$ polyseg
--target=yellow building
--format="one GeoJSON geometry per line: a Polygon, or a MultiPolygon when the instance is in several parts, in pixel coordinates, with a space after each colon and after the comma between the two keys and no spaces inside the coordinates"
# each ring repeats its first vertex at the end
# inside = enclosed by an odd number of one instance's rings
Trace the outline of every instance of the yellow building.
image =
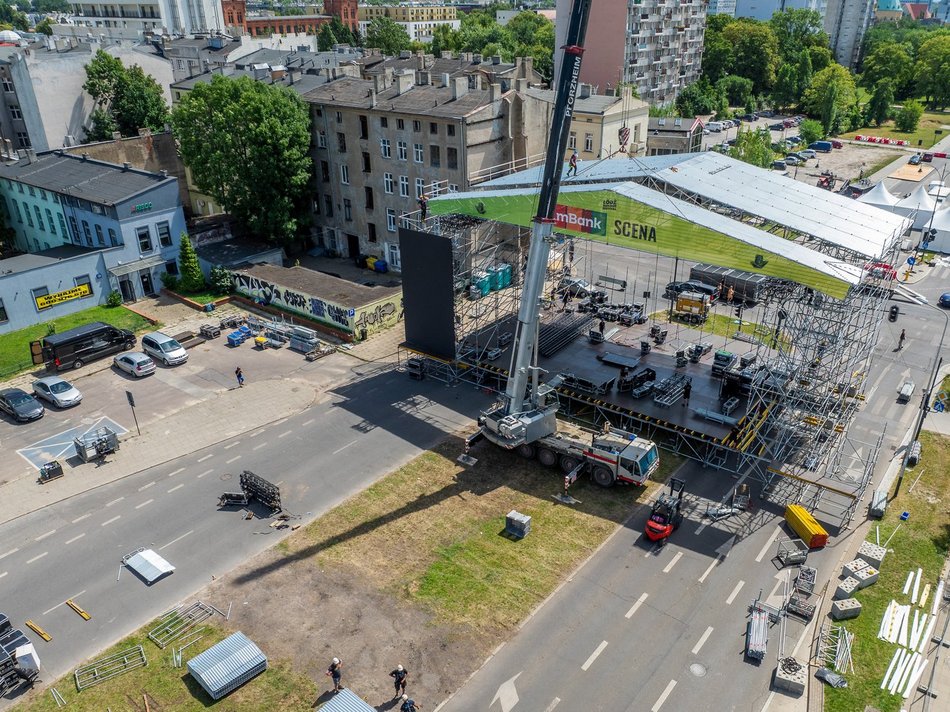
{"type": "Polygon", "coordinates": [[[399,23],[420,22],[449,21],[457,19],[456,7],[436,4],[430,5],[409,4],[405,5],[359,5],[358,16],[359,22],[369,22],[377,18],[387,17],[399,23]]]}

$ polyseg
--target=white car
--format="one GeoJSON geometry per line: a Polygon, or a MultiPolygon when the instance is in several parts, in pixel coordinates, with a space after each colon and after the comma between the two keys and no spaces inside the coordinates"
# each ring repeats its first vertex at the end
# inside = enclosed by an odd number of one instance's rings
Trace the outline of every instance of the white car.
{"type": "Polygon", "coordinates": [[[60,408],[66,408],[78,405],[82,401],[83,395],[78,389],[67,381],[57,376],[50,376],[39,379],[32,384],[32,390],[36,396],[60,408]]]}
{"type": "Polygon", "coordinates": [[[113,361],[116,368],[137,378],[143,377],[154,373],[156,369],[155,363],[145,354],[141,352],[127,352],[114,357],[113,361]]]}
{"type": "Polygon", "coordinates": [[[814,159],[817,155],[815,151],[811,149],[804,149],[796,152],[803,157],[809,159],[814,159]]]}
{"type": "Polygon", "coordinates": [[[144,352],[166,366],[177,365],[188,361],[188,353],[177,340],[161,332],[153,332],[143,336],[141,340],[141,346],[144,352]]]}

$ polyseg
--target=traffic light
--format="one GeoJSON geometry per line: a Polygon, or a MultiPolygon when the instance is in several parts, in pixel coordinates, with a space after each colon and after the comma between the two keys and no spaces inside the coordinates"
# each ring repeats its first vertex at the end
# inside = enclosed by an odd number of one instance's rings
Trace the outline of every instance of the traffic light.
{"type": "Polygon", "coordinates": [[[738,319],[742,319],[743,310],[743,306],[737,306],[734,311],[735,315],[738,319]]]}

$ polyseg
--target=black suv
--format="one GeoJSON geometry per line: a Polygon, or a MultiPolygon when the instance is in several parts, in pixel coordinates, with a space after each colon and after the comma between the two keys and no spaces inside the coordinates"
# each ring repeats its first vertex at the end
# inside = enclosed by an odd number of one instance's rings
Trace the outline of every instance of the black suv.
{"type": "Polygon", "coordinates": [[[666,287],[664,294],[664,299],[675,299],[681,292],[696,292],[709,296],[710,302],[714,302],[719,293],[717,288],[695,280],[691,280],[680,282],[670,282],[666,287]]]}

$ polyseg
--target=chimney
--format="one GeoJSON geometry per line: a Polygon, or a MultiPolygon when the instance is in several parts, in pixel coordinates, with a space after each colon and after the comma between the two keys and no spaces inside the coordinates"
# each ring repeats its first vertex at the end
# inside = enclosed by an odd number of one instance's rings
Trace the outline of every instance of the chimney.
{"type": "Polygon", "coordinates": [[[489,87],[489,100],[492,104],[496,102],[501,98],[502,92],[501,85],[498,83],[492,83],[489,87]]]}
{"type": "Polygon", "coordinates": [[[451,83],[450,73],[441,73],[442,87],[450,87],[451,83]]]}
{"type": "Polygon", "coordinates": [[[456,100],[468,93],[468,78],[464,76],[462,77],[455,77],[452,81],[452,96],[453,100],[456,100]]]}
{"type": "Polygon", "coordinates": [[[495,55],[493,56],[492,57],[492,64],[494,65],[498,65],[501,63],[501,59],[502,59],[500,55],[495,55]]]}
{"type": "Polygon", "coordinates": [[[27,163],[31,164],[35,162],[37,158],[36,151],[33,149],[26,149],[26,157],[27,163]]]}
{"type": "Polygon", "coordinates": [[[482,60],[482,55],[478,53],[476,53],[472,55],[472,63],[475,64],[481,64],[482,60]]]}
{"type": "Polygon", "coordinates": [[[128,171],[131,167],[131,163],[129,162],[123,162],[122,166],[123,166],[122,170],[124,171],[122,172],[128,171]]]}
{"type": "Polygon", "coordinates": [[[121,140],[121,134],[118,130],[114,132],[113,131],[111,136],[113,141],[117,141],[121,140]]]}
{"type": "Polygon", "coordinates": [[[530,80],[531,76],[533,72],[533,57],[531,56],[523,57],[524,76],[530,80]]]}
{"type": "Polygon", "coordinates": [[[369,93],[370,103],[370,108],[375,108],[377,104],[377,94],[375,89],[371,89],[369,93]]]}
{"type": "Polygon", "coordinates": [[[168,170],[163,169],[159,171],[159,173],[162,178],[166,178],[168,174],[167,171],[168,170]]]}
{"type": "Polygon", "coordinates": [[[410,90],[413,87],[415,78],[413,70],[405,70],[396,73],[395,78],[397,90],[396,95],[399,96],[410,90]]]}
{"type": "Polygon", "coordinates": [[[578,89],[578,98],[580,99],[589,98],[592,94],[592,85],[588,83],[580,83],[578,89]]]}
{"type": "Polygon", "coordinates": [[[517,78],[515,81],[515,88],[518,93],[524,93],[529,85],[527,78],[517,78]]]}
{"type": "Polygon", "coordinates": [[[89,157],[89,154],[87,153],[82,153],[81,156],[81,160],[83,161],[87,161],[89,157]]]}
{"type": "Polygon", "coordinates": [[[374,91],[378,93],[382,92],[384,90],[389,87],[388,76],[385,74],[374,74],[373,79],[374,91]]]}
{"type": "Polygon", "coordinates": [[[430,85],[430,73],[427,71],[421,70],[416,72],[416,83],[419,85],[430,85]]]}
{"type": "Polygon", "coordinates": [[[402,59],[407,59],[411,57],[411,53],[410,50],[401,50],[400,53],[399,58],[402,59]]]}
{"type": "Polygon", "coordinates": [[[271,80],[274,82],[280,81],[284,77],[286,73],[286,68],[279,65],[271,68],[271,80]]]}
{"type": "Polygon", "coordinates": [[[416,70],[424,70],[426,67],[425,57],[423,51],[418,51],[415,56],[416,56],[416,70]]]}

